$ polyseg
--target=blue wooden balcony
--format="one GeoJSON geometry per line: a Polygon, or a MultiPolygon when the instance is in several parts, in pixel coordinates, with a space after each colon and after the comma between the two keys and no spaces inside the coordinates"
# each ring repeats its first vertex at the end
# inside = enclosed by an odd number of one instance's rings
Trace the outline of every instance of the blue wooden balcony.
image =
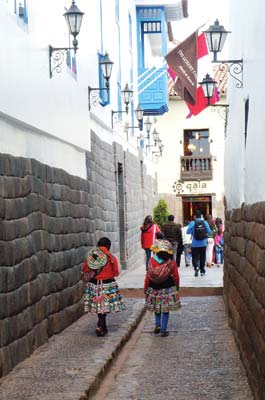
{"type": "Polygon", "coordinates": [[[146,69],[138,69],[139,82],[138,84],[139,98],[139,102],[141,106],[145,111],[145,115],[162,115],[166,112],[168,112],[168,85],[167,78],[166,67],[156,69],[155,67],[148,70],[146,69]]]}

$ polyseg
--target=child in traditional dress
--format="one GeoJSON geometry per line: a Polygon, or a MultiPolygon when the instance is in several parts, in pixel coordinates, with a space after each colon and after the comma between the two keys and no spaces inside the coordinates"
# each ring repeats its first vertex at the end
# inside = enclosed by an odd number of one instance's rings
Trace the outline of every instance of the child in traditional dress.
{"type": "Polygon", "coordinates": [[[144,284],[144,288],[146,296],[146,308],[155,312],[155,326],[154,333],[159,334],[160,333],[162,337],[168,336],[167,328],[169,316],[169,311],[178,309],[180,306],[180,301],[178,292],[179,288],[179,275],[176,261],[173,260],[173,252],[171,243],[166,240],[160,240],[156,239],[151,247],[152,252],[154,253],[149,262],[144,284]]]}
{"type": "Polygon", "coordinates": [[[85,312],[94,313],[98,313],[98,321],[96,331],[97,336],[104,336],[108,331],[106,323],[106,317],[107,313],[114,313],[125,309],[123,298],[119,291],[119,288],[115,279],[119,274],[119,270],[117,258],[110,253],[111,241],[106,237],[102,237],[98,242],[98,247],[91,249],[88,253],[82,267],[82,277],[85,286],[84,299],[85,312]]]}

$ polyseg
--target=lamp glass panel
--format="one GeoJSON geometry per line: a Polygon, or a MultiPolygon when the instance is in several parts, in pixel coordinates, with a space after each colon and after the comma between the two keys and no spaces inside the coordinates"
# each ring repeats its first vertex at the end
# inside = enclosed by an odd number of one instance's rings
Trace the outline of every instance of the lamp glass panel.
{"type": "Polygon", "coordinates": [[[153,134],[153,139],[156,143],[157,142],[159,138],[159,133],[155,130],[157,129],[154,130],[152,136],[153,134]]]}
{"type": "Polygon", "coordinates": [[[210,97],[210,99],[213,95],[215,87],[215,83],[214,81],[213,82],[209,82],[206,84],[207,92],[207,96],[205,97],[210,97]]]}
{"type": "Polygon", "coordinates": [[[148,117],[144,124],[145,126],[146,132],[149,134],[151,130],[152,123],[149,118],[150,117],[148,117]]]}
{"type": "Polygon", "coordinates": [[[83,15],[82,13],[78,14],[74,13],[65,13],[66,22],[67,22],[70,33],[74,36],[78,35],[80,31],[83,15]]]}
{"type": "Polygon", "coordinates": [[[105,79],[109,79],[111,75],[113,64],[113,63],[100,62],[101,67],[103,75],[105,79]]]}
{"type": "Polygon", "coordinates": [[[122,90],[122,94],[123,100],[126,105],[130,103],[131,97],[133,92],[130,90],[128,85],[127,83],[123,91],[122,90]]]}
{"type": "Polygon", "coordinates": [[[135,110],[135,114],[136,118],[138,121],[142,121],[143,117],[143,113],[144,113],[143,109],[138,105],[137,109],[135,110]]]}
{"type": "Polygon", "coordinates": [[[220,50],[218,51],[222,51],[224,45],[228,32],[223,32],[221,37],[220,40],[220,47],[219,45],[220,50]]]}

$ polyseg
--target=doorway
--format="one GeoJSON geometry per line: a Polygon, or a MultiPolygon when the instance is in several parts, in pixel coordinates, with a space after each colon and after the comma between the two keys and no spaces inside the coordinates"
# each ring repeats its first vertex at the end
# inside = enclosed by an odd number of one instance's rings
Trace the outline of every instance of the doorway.
{"type": "Polygon", "coordinates": [[[212,214],[212,197],[210,196],[186,196],[188,197],[183,196],[182,199],[182,205],[183,223],[186,221],[191,221],[196,210],[200,210],[204,218],[208,214],[212,214]]]}
{"type": "Polygon", "coordinates": [[[120,255],[120,261],[122,268],[122,269],[126,269],[126,261],[125,240],[125,209],[124,188],[124,180],[123,165],[120,163],[118,163],[118,191],[119,223],[119,233],[120,255]]]}

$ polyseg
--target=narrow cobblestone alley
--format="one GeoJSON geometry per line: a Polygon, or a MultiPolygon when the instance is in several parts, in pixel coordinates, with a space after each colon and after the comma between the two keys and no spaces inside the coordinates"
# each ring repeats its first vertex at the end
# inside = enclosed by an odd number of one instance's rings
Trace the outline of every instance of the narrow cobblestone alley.
{"type": "Polygon", "coordinates": [[[228,324],[222,297],[196,297],[194,298],[183,298],[183,307],[179,312],[170,314],[169,330],[171,334],[166,338],[157,337],[152,333],[154,328],[153,316],[151,312],[142,334],[138,339],[136,346],[119,374],[110,392],[106,397],[110,400],[118,399],[147,400],[159,400],[164,399],[181,400],[251,400],[252,396],[233,336],[228,324]]]}

